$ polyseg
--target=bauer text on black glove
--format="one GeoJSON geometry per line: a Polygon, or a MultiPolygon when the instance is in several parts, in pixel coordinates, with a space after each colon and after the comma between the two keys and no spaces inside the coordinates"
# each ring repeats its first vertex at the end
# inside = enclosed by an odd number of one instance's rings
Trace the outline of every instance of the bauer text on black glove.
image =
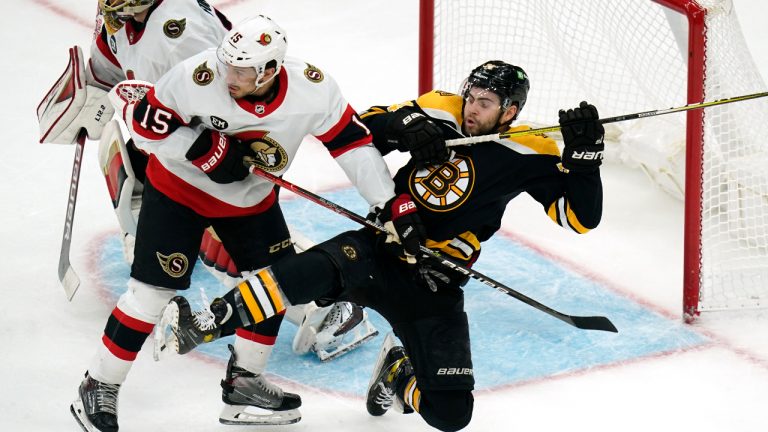
{"type": "Polygon", "coordinates": [[[567,172],[593,172],[601,165],[604,149],[604,127],[599,121],[599,116],[596,107],[582,100],[578,108],[559,111],[559,121],[564,141],[564,148],[562,158],[562,171],[567,172]]]}
{"type": "Polygon", "coordinates": [[[387,126],[387,141],[402,151],[409,151],[412,159],[417,167],[422,167],[426,165],[441,164],[448,160],[450,154],[439,126],[423,114],[402,108],[394,113],[387,126]]]}

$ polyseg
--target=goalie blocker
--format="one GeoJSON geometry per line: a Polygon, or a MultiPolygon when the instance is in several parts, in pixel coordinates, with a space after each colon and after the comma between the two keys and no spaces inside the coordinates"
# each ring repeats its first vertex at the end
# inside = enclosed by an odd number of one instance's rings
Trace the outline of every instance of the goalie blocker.
{"type": "Polygon", "coordinates": [[[112,117],[115,110],[106,98],[107,92],[99,88],[89,84],[84,63],[82,51],[78,45],[69,49],[69,62],[64,72],[52,87],[37,107],[37,113],[41,134],[40,143],[74,144],[81,129],[86,129],[88,139],[99,139],[106,124],[112,117]]]}

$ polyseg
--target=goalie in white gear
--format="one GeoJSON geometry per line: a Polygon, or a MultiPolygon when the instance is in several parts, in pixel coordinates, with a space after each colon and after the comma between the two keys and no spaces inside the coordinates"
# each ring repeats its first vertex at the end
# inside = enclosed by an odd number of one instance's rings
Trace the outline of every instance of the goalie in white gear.
{"type": "MultiPolygon", "coordinates": [[[[245,22],[239,34],[257,50],[267,45],[284,47],[253,67],[253,79],[225,84],[225,78],[249,70],[221,64],[206,51],[172,68],[141,102],[119,107],[139,150],[149,154],[141,212],[152,224],[137,223],[135,255],[128,292],[119,301],[106,326],[102,343],[81,387],[81,396],[71,409],[85,430],[117,430],[117,393],[141,347],[160,317],[161,309],[177,289],[186,289],[192,270],[190,263],[199,252],[205,224],[213,224],[234,260],[246,271],[261,267],[273,259],[271,241],[282,235],[284,222],[270,185],[254,177],[221,179],[231,174],[208,167],[193,156],[203,144],[237,146],[237,140],[253,139],[251,134],[267,128],[272,138],[280,142],[279,170],[286,169],[304,135],[309,133],[319,137],[371,205],[381,204],[391,197],[393,185],[380,154],[370,145],[371,137],[341,95],[334,81],[312,66],[289,59],[283,68],[285,33],[265,17],[245,22]],[[140,130],[132,115],[139,108],[151,114],[148,129],[140,130]],[[165,119],[166,108],[180,115],[169,119],[167,133],[154,127],[165,119]],[[302,118],[288,122],[284,116],[301,107],[302,118]],[[92,393],[109,403],[88,406],[92,393]],[[194,116],[200,126],[188,127],[186,119],[194,116]],[[211,115],[198,114],[200,107],[211,111],[211,115]],[[243,114],[243,105],[254,108],[243,114]],[[204,63],[190,63],[206,56],[204,63]],[[279,114],[271,112],[282,104],[279,114]],[[262,27],[253,29],[254,21],[262,27]],[[232,134],[233,138],[216,130],[232,134]]],[[[269,386],[262,374],[275,340],[281,318],[266,326],[246,326],[237,329],[232,365],[228,370],[223,396],[226,406],[220,418],[222,422],[244,424],[282,424],[299,420],[300,397],[269,386]],[[268,391],[279,395],[279,403],[260,407],[258,394],[235,397],[236,391],[268,391]],[[266,409],[266,414],[254,415],[243,412],[248,405],[266,409]],[[231,383],[244,380],[254,383],[241,388],[231,383]]],[[[112,17],[111,30],[102,32],[99,53],[115,66],[122,65],[126,76],[140,78],[138,71],[114,61],[151,37],[181,40],[190,32],[191,19],[169,26],[169,21],[155,20],[165,8],[193,6],[214,17],[203,0],[181,0],[174,2],[158,2],[126,20],[127,10],[112,17]],[[136,24],[141,13],[145,21],[136,24]],[[137,26],[144,28],[142,33],[135,32],[137,26]]],[[[119,142],[116,151],[103,151],[105,155],[119,155],[127,162],[119,142]]],[[[222,43],[237,48],[232,31],[222,43]]],[[[130,82],[112,89],[115,98],[130,82]]],[[[232,61],[243,61],[248,53],[241,51],[232,61]]],[[[135,2],[108,2],[111,7],[135,2]]],[[[284,246],[278,246],[279,254],[289,253],[284,246]]],[[[237,169],[237,162],[228,168],[237,169]]]]}

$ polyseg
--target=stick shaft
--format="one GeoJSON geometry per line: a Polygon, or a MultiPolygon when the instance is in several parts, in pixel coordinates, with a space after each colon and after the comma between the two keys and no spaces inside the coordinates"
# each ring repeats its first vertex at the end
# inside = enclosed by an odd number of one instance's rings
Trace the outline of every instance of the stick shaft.
{"type": "MultiPolygon", "coordinates": [[[[485,275],[447,259],[434,251],[422,245],[419,251],[438,260],[443,265],[461,273],[514,298],[577,328],[617,332],[615,327],[606,317],[583,317],[566,315],[524,295],[485,275]]],[[[326,199],[272,174],[264,171],[252,165],[250,169],[252,173],[284,188],[313,202],[329,209],[360,224],[382,232],[387,231],[384,227],[326,199]]]]}
{"type": "MultiPolygon", "coordinates": [[[[601,124],[613,123],[623,121],[669,114],[731,103],[749,100],[768,96],[768,92],[762,92],[705,102],[689,104],[684,106],[655,110],[634,113],[605,118],[598,120],[601,124]]],[[[500,139],[505,139],[514,137],[532,135],[556,132],[560,130],[560,125],[518,131],[464,138],[445,140],[448,147],[463,145],[468,145],[500,139]]]]}

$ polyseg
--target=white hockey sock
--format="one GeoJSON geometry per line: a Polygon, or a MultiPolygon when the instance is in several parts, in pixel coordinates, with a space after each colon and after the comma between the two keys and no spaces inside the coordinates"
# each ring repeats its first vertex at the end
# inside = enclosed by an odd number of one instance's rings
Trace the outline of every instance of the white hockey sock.
{"type": "Polygon", "coordinates": [[[175,294],[174,290],[160,288],[140,282],[132,278],[128,281],[128,289],[120,298],[108,322],[102,337],[102,341],[88,369],[90,376],[102,382],[114,384],[120,384],[124,382],[140,348],[136,341],[143,343],[148,336],[159,319],[162,309],[175,294]]]}
{"type": "Polygon", "coordinates": [[[266,365],[274,347],[276,336],[265,336],[242,329],[238,329],[236,333],[234,346],[236,358],[236,365],[255,374],[260,374],[265,371],[266,365]]]}

